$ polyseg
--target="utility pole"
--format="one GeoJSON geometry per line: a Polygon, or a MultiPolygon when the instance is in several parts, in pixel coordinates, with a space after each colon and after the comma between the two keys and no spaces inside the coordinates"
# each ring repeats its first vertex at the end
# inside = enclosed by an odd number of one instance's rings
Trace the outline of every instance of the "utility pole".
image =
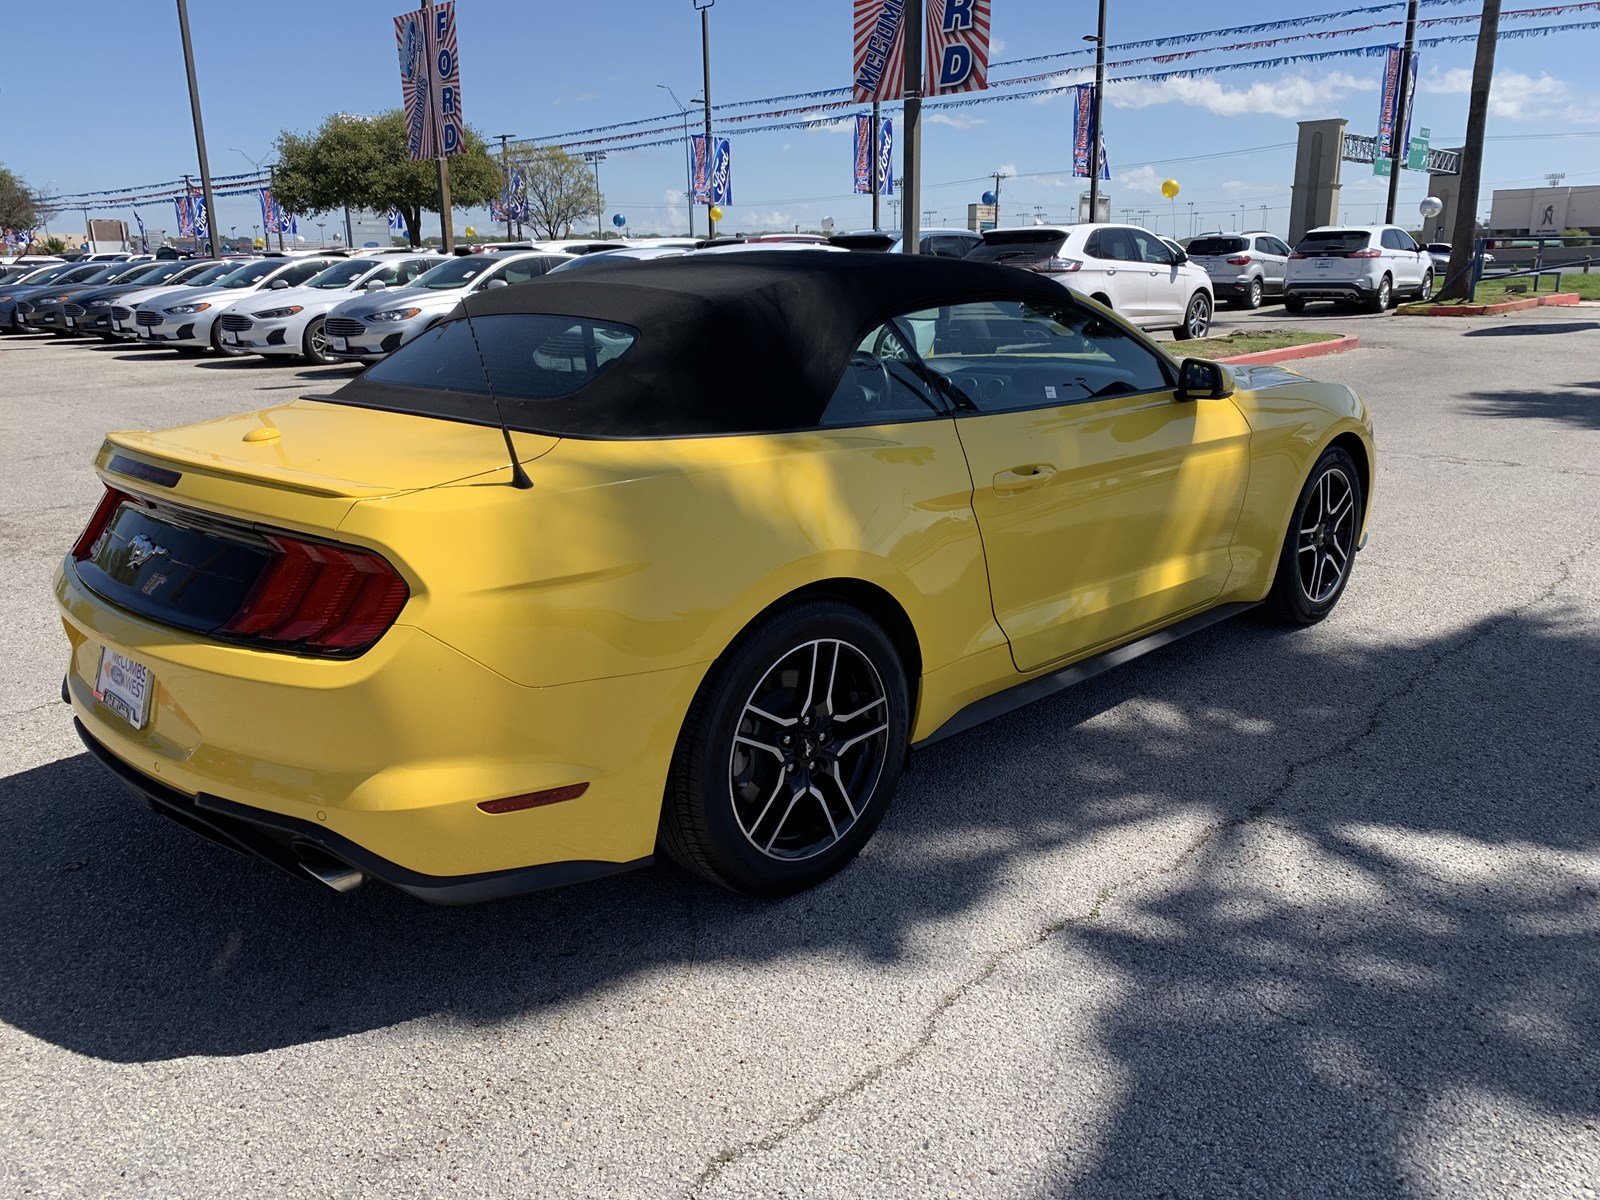
{"type": "Polygon", "coordinates": [[[602,151],[587,151],[582,156],[592,164],[597,200],[597,239],[601,239],[605,236],[602,223],[603,213],[603,196],[600,189],[600,183],[599,164],[606,159],[607,155],[602,151]]]}
{"type": "Polygon", "coordinates": [[[904,34],[903,115],[903,165],[900,209],[903,253],[913,254],[920,253],[920,176],[921,100],[923,92],[923,32],[924,10],[923,0],[908,0],[903,9],[904,34]]]}
{"type": "Polygon", "coordinates": [[[441,222],[441,252],[448,255],[454,251],[453,223],[448,160],[443,153],[434,108],[437,102],[437,83],[433,77],[436,65],[437,48],[434,43],[435,34],[432,10],[434,0],[423,0],[426,27],[424,41],[427,53],[427,61],[429,110],[426,122],[436,156],[441,222]]]}
{"type": "Polygon", "coordinates": [[[217,249],[215,205],[202,119],[187,12],[187,0],[176,0],[188,85],[206,215],[207,237],[212,257],[219,257],[217,249]]]}
{"type": "Polygon", "coordinates": [[[1440,296],[1465,299],[1471,294],[1483,149],[1501,6],[1501,0],[1483,0],[1470,93],[1466,136],[1460,159],[1460,182],[1457,196],[1451,254],[1440,296]]]}
{"type": "Polygon", "coordinates": [[[715,237],[716,229],[715,223],[710,214],[714,204],[710,186],[714,181],[714,152],[711,117],[712,103],[709,40],[709,10],[716,0],[693,0],[693,4],[701,19],[703,70],[704,132],[706,163],[708,182],[707,207],[708,240],[715,237]]]}
{"type": "Polygon", "coordinates": [[[506,235],[509,242],[512,238],[512,218],[511,211],[513,203],[511,184],[511,170],[509,162],[508,142],[514,135],[505,133],[496,136],[500,143],[502,166],[505,179],[505,203],[506,235]]]}
{"type": "Polygon", "coordinates": [[[1098,201],[1099,197],[1100,167],[1103,144],[1102,124],[1107,23],[1107,0],[1099,0],[1097,33],[1094,38],[1096,45],[1096,62],[1092,120],[1093,132],[1089,169],[1090,185],[1089,221],[1094,224],[1099,218],[1098,201]]]}
{"type": "Polygon", "coordinates": [[[872,227],[875,232],[881,228],[879,191],[881,187],[879,155],[881,119],[881,103],[875,99],[872,104],[870,127],[870,182],[872,213],[872,227]]]}
{"type": "Polygon", "coordinates": [[[1391,168],[1388,186],[1384,223],[1394,223],[1401,172],[1407,156],[1406,133],[1412,100],[1410,84],[1411,68],[1415,52],[1415,33],[1417,20],[1418,0],[1408,0],[1404,46],[1402,52],[1397,90],[1397,109],[1392,142],[1391,168]]]}
{"type": "Polygon", "coordinates": [[[994,184],[994,218],[996,229],[1000,226],[1001,181],[1005,176],[1001,171],[997,171],[993,174],[994,184]]]}

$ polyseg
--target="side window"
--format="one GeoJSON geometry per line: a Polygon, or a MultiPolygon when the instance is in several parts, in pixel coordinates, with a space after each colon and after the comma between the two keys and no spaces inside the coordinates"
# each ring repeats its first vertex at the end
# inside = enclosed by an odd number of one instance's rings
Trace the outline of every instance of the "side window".
{"type": "Polygon", "coordinates": [[[1157,353],[1119,325],[1076,305],[1047,305],[1016,301],[984,301],[912,314],[901,323],[909,325],[932,323],[930,346],[923,356],[924,365],[948,381],[980,411],[987,413],[1053,407],[1115,396],[1171,389],[1172,382],[1157,353]]]}
{"type": "Polygon", "coordinates": [[[1274,253],[1287,257],[1292,253],[1291,249],[1287,244],[1276,238],[1269,238],[1268,240],[1273,249],[1274,253]]]}
{"type": "Polygon", "coordinates": [[[391,286],[402,286],[407,284],[432,266],[437,264],[424,259],[405,260],[397,264],[394,269],[395,273],[391,286]]]}
{"type": "Polygon", "coordinates": [[[324,263],[303,263],[292,267],[281,276],[291,287],[298,287],[313,276],[319,273],[330,264],[324,263]]]}
{"type": "Polygon", "coordinates": [[[400,281],[400,275],[403,264],[390,263],[365,279],[362,286],[376,282],[381,282],[388,286],[393,287],[400,281]]]}
{"type": "Polygon", "coordinates": [[[527,282],[544,274],[546,269],[545,260],[541,258],[530,258],[515,261],[505,266],[498,277],[510,284],[527,282]]]}
{"type": "Polygon", "coordinates": [[[1406,232],[1402,230],[1395,230],[1394,232],[1396,239],[1398,248],[1408,252],[1417,252],[1420,248],[1413,238],[1406,232]]]}
{"type": "Polygon", "coordinates": [[[1173,262],[1171,249],[1154,236],[1141,230],[1133,230],[1129,232],[1137,252],[1137,260],[1152,264],[1169,265],[1173,262]]]}
{"type": "Polygon", "coordinates": [[[1267,237],[1259,237],[1254,240],[1254,249],[1261,253],[1272,255],[1280,254],[1280,252],[1275,245],[1274,239],[1267,237]]]}
{"type": "Polygon", "coordinates": [[[940,408],[910,365],[915,356],[893,323],[876,328],[864,338],[850,358],[820,422],[823,427],[873,425],[919,420],[938,415],[940,408]]]}
{"type": "Polygon", "coordinates": [[[1383,229],[1381,241],[1383,247],[1391,249],[1402,249],[1397,230],[1389,229],[1383,229]]]}

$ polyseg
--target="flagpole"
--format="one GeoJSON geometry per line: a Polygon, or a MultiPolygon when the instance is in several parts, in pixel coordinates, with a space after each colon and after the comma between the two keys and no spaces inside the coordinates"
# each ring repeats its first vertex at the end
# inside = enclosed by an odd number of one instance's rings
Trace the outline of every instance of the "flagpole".
{"type": "Polygon", "coordinates": [[[879,156],[881,116],[881,103],[875,99],[872,103],[870,127],[869,150],[871,158],[870,183],[872,198],[872,227],[875,232],[881,228],[880,203],[880,194],[881,186],[879,156]]]}
{"type": "Polygon", "coordinates": [[[441,251],[447,255],[454,252],[453,225],[448,160],[442,152],[436,114],[438,104],[437,81],[434,77],[437,51],[434,45],[433,0],[423,0],[426,27],[424,41],[428,54],[426,69],[429,87],[428,100],[429,104],[427,124],[431,134],[436,160],[441,222],[441,251]]]}
{"type": "Polygon", "coordinates": [[[188,83],[203,195],[206,210],[207,238],[212,257],[219,257],[216,233],[216,218],[213,191],[199,98],[189,26],[186,0],[177,0],[177,9],[188,83]]]}
{"type": "Polygon", "coordinates": [[[900,209],[901,249],[903,253],[915,254],[920,252],[920,179],[921,99],[924,88],[923,69],[923,0],[909,0],[904,9],[904,42],[902,131],[904,160],[900,209]]]}
{"type": "Polygon", "coordinates": [[[1099,0],[1097,33],[1095,37],[1096,51],[1095,88],[1092,105],[1092,122],[1093,126],[1089,165],[1090,188],[1089,223],[1097,223],[1099,219],[1100,171],[1102,144],[1102,121],[1105,63],[1107,12],[1107,0],[1099,0]]]}

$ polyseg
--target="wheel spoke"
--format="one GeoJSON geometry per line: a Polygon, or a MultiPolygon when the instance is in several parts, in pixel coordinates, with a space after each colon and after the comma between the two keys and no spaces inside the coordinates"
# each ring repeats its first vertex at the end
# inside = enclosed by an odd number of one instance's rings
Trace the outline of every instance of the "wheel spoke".
{"type": "Polygon", "coordinates": [[[813,784],[807,791],[816,798],[827,821],[832,839],[837,840],[839,831],[827,802],[821,791],[813,784]]]}
{"type": "Polygon", "coordinates": [[[819,668],[820,650],[820,643],[814,641],[810,647],[812,651],[812,659],[811,668],[808,676],[806,697],[801,707],[799,716],[803,717],[811,711],[815,695],[815,690],[819,668]]]}
{"type": "Polygon", "coordinates": [[[1310,599],[1314,602],[1319,601],[1321,594],[1321,582],[1324,559],[1323,555],[1317,555],[1315,559],[1311,586],[1309,590],[1310,599]]]}
{"type": "Polygon", "coordinates": [[[844,724],[856,719],[878,707],[886,702],[886,698],[880,697],[848,713],[836,715],[833,719],[836,724],[844,724]]]}
{"type": "Polygon", "coordinates": [[[835,752],[841,755],[854,746],[877,734],[886,731],[889,725],[885,722],[865,732],[840,743],[835,752]]]}
{"type": "Polygon", "coordinates": [[[855,820],[858,814],[847,788],[840,774],[839,762],[836,760],[831,763],[831,778],[837,787],[852,820],[855,820]]]}
{"type": "Polygon", "coordinates": [[[786,781],[786,776],[780,771],[776,784],[764,803],[756,818],[744,831],[748,837],[754,838],[755,833],[781,792],[786,781]]]}
{"type": "Polygon", "coordinates": [[[783,751],[778,746],[758,741],[741,734],[736,734],[734,739],[736,743],[742,744],[753,747],[774,755],[781,761],[784,757],[783,751]]]}
{"type": "Polygon", "coordinates": [[[841,643],[834,641],[833,650],[827,686],[823,699],[824,711],[831,717],[833,713],[833,692],[836,679],[841,648],[841,643]]]}
{"type": "Polygon", "coordinates": [[[752,703],[746,705],[746,711],[755,714],[763,719],[784,727],[789,727],[798,723],[799,717],[785,718],[779,717],[752,703]]]}
{"type": "Polygon", "coordinates": [[[765,852],[770,853],[773,845],[782,831],[799,800],[806,792],[799,788],[795,788],[792,793],[788,804],[778,821],[771,836],[767,841],[764,848],[765,852]]]}

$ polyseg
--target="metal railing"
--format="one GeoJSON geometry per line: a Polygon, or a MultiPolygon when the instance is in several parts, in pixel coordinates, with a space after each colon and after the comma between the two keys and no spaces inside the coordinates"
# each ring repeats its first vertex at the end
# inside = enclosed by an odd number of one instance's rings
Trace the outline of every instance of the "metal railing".
{"type": "Polygon", "coordinates": [[[1541,279],[1547,275],[1554,275],[1553,291],[1560,292],[1562,273],[1578,269],[1586,273],[1591,266],[1600,266],[1600,257],[1592,256],[1581,260],[1569,261],[1553,267],[1544,267],[1543,259],[1546,243],[1558,245],[1593,243],[1599,240],[1591,235],[1576,236],[1556,236],[1513,239],[1521,243],[1534,242],[1535,259],[1531,269],[1489,272],[1485,270],[1489,243],[1509,239],[1480,237],[1475,239],[1469,290],[1469,301],[1475,301],[1477,286],[1486,280],[1497,280],[1526,277],[1533,277],[1533,292],[1538,293],[1541,279]]]}

